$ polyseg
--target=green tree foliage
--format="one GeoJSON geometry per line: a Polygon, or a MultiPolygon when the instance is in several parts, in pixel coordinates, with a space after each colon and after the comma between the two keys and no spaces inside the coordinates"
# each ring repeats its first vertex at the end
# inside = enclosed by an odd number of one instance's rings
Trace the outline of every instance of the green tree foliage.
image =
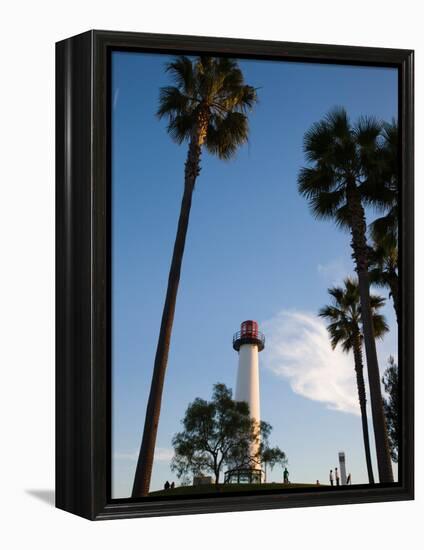
{"type": "Polygon", "coordinates": [[[391,455],[393,461],[398,463],[399,441],[399,391],[398,366],[392,356],[390,356],[388,362],[388,366],[385,371],[384,375],[382,379],[387,396],[384,400],[384,409],[387,421],[388,432],[391,455]]]}
{"type": "Polygon", "coordinates": [[[224,467],[228,469],[241,468],[253,468],[265,461],[274,466],[278,463],[284,465],[286,461],[286,454],[277,447],[271,449],[268,444],[269,435],[272,429],[268,423],[260,422],[259,428],[255,421],[250,418],[248,404],[244,402],[237,402],[232,399],[232,391],[223,384],[215,384],[211,401],[198,398],[189,404],[182,422],[183,430],[174,436],[173,443],[175,454],[170,467],[177,473],[178,477],[186,475],[190,472],[194,475],[204,475],[208,472],[214,476],[215,483],[219,483],[221,473],[224,467]],[[256,452],[252,452],[252,448],[257,448],[256,452]]]}

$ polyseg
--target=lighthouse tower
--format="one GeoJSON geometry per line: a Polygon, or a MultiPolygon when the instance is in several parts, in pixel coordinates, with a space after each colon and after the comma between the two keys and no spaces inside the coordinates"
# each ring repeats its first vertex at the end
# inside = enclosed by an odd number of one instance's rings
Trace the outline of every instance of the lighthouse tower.
{"type": "MultiPolygon", "coordinates": [[[[251,418],[259,425],[260,419],[259,364],[259,352],[264,349],[265,341],[264,335],[258,331],[258,323],[252,320],[248,320],[241,323],[240,331],[234,334],[233,339],[233,348],[237,351],[239,356],[235,396],[235,401],[244,401],[248,403],[251,418]]],[[[259,463],[256,468],[246,472],[237,472],[238,482],[261,482],[262,478],[262,473],[259,463]]],[[[253,455],[257,450],[258,445],[256,442],[251,451],[253,455]]]]}

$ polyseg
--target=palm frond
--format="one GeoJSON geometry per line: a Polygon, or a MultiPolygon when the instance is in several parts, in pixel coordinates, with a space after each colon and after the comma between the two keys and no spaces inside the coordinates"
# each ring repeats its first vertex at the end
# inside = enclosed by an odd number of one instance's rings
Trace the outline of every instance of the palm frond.
{"type": "Polygon", "coordinates": [[[190,114],[189,113],[183,114],[172,117],[169,122],[167,128],[169,134],[174,141],[179,144],[183,143],[183,141],[188,141],[191,137],[193,129],[195,122],[195,113],[190,114]]]}
{"type": "Polygon", "coordinates": [[[337,182],[333,171],[328,167],[323,164],[318,166],[301,168],[298,175],[298,192],[309,200],[311,200],[322,192],[327,193],[331,193],[336,186],[337,182]]]}
{"type": "Polygon", "coordinates": [[[159,106],[156,113],[159,119],[165,116],[172,118],[176,116],[187,112],[191,110],[191,100],[185,95],[175,86],[167,86],[160,89],[159,102],[159,106]]]}
{"type": "Polygon", "coordinates": [[[389,236],[390,239],[395,243],[397,243],[398,235],[398,209],[396,204],[385,216],[378,218],[371,223],[369,227],[372,240],[377,241],[381,241],[389,236]]]}
{"type": "Polygon", "coordinates": [[[370,149],[374,151],[377,149],[379,142],[378,140],[381,134],[383,126],[381,121],[379,121],[376,117],[370,116],[360,116],[352,130],[353,133],[359,146],[365,150],[370,149]]]}
{"type": "Polygon", "coordinates": [[[171,62],[166,65],[166,71],[170,73],[178,88],[188,96],[194,97],[196,93],[192,61],[186,56],[182,55],[177,57],[171,62]]]}
{"type": "MultiPolygon", "coordinates": [[[[328,293],[332,298],[332,303],[323,307],[319,311],[319,316],[328,320],[327,329],[333,349],[338,345],[341,345],[343,351],[348,352],[353,348],[356,338],[363,339],[360,327],[361,322],[359,286],[356,278],[349,277],[344,279],[343,286],[335,286],[328,289],[328,293]]],[[[372,316],[374,325],[375,337],[382,338],[389,328],[383,315],[377,312],[385,303],[385,298],[375,295],[371,295],[371,302],[372,316]]]]}
{"type": "Polygon", "coordinates": [[[387,332],[389,332],[389,327],[383,314],[374,313],[373,316],[373,329],[375,338],[380,339],[382,339],[387,332]]]}
{"type": "Polygon", "coordinates": [[[207,149],[210,153],[215,154],[221,159],[226,160],[230,159],[235,153],[238,147],[246,142],[248,138],[248,121],[246,116],[239,112],[229,112],[223,119],[212,118],[207,132],[206,141],[206,145],[207,149]]]}
{"type": "Polygon", "coordinates": [[[373,311],[375,311],[380,308],[383,307],[386,301],[387,300],[383,297],[378,295],[370,295],[370,305],[373,311]]]}

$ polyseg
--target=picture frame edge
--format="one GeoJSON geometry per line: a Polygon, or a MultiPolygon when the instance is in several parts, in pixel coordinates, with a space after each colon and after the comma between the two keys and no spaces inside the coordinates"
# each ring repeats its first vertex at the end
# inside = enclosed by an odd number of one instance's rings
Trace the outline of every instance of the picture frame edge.
{"type": "Polygon", "coordinates": [[[413,368],[414,355],[413,314],[413,209],[414,119],[413,50],[264,41],[92,30],[56,43],[56,507],[91,520],[252,510],[404,500],[414,499],[414,427],[413,404],[414,391],[413,368]],[[111,331],[106,318],[109,288],[107,274],[109,255],[108,245],[107,156],[111,150],[106,139],[108,102],[107,57],[110,48],[157,49],[196,51],[212,51],[216,53],[252,56],[256,44],[260,56],[317,62],[329,61],[323,54],[333,55],[331,63],[347,64],[350,51],[353,64],[395,65],[399,68],[401,97],[400,114],[402,122],[401,168],[404,193],[402,200],[402,239],[401,270],[404,278],[401,287],[403,306],[402,311],[401,354],[404,371],[402,394],[402,455],[404,459],[400,468],[401,483],[389,488],[370,487],[355,495],[355,490],[341,490],[311,501],[311,494],[228,496],[218,498],[120,504],[108,501],[109,440],[105,431],[110,410],[110,386],[107,382],[108,357],[106,344],[111,331]],[[304,52],[313,52],[311,60],[304,52]]]}

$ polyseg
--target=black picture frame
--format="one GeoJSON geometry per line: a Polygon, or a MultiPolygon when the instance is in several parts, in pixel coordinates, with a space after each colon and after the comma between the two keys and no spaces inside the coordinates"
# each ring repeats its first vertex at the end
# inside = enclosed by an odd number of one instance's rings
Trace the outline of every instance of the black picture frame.
{"type": "Polygon", "coordinates": [[[413,51],[407,50],[218,38],[101,31],[93,30],[56,43],[56,411],[56,507],[91,520],[201,513],[405,500],[414,498],[414,347],[413,178],[414,174],[413,67],[413,51]],[[401,367],[401,441],[398,483],[342,487],[335,490],[293,490],[289,493],[239,494],[185,498],[158,498],[154,500],[110,499],[110,417],[111,397],[109,348],[110,338],[110,322],[108,315],[110,304],[110,209],[108,161],[110,157],[109,122],[109,58],[112,49],[172,53],[203,53],[246,58],[342,64],[397,67],[399,76],[400,167],[401,171],[400,230],[401,322],[399,334],[399,363],[401,367]]]}

